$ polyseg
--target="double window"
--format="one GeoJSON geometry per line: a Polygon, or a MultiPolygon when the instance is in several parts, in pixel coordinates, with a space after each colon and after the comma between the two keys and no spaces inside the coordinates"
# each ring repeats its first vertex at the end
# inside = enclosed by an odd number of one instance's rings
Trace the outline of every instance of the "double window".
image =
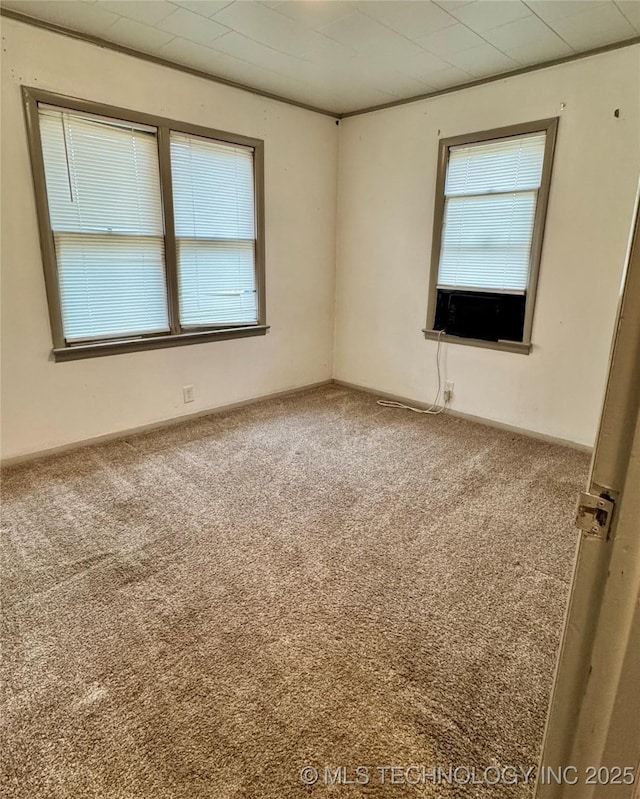
{"type": "Polygon", "coordinates": [[[264,333],[264,258],[262,193],[263,145],[260,141],[31,90],[24,90],[48,295],[56,359],[66,359],[264,333]]]}
{"type": "Polygon", "coordinates": [[[530,346],[533,310],[549,187],[557,120],[553,119],[441,141],[434,224],[429,315],[425,334],[429,337],[445,335],[453,340],[527,352],[530,346]]]}

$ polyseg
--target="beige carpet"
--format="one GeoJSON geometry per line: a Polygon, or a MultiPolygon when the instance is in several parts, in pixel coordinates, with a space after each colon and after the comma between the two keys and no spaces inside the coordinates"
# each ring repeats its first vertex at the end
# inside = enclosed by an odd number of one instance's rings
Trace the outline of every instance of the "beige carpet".
{"type": "Polygon", "coordinates": [[[575,497],[586,476],[587,455],[446,416],[430,417],[381,408],[370,395],[331,386],[9,469],[4,475],[3,592],[5,706],[3,714],[4,796],[25,798],[116,799],[287,799],[291,797],[525,797],[527,786],[432,785],[428,774],[416,785],[382,783],[377,766],[534,766],[540,744],[577,532],[571,527],[575,497]],[[348,780],[360,765],[371,767],[369,785],[325,785],[324,765],[345,766],[348,780]],[[315,787],[303,787],[298,773],[308,764],[321,770],[315,787]]]}

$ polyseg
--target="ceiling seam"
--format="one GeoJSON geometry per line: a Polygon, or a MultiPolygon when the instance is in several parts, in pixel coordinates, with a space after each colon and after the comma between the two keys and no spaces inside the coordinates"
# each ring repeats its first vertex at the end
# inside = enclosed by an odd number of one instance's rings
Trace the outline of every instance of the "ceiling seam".
{"type": "Polygon", "coordinates": [[[576,52],[573,47],[564,37],[548,24],[546,20],[541,17],[527,2],[527,0],[523,0],[524,4],[529,8],[533,15],[538,18],[542,22],[571,49],[574,53],[576,52]]]}
{"type": "Polygon", "coordinates": [[[637,25],[627,16],[624,10],[624,9],[617,0],[613,0],[615,6],[631,26],[635,29],[637,29],[637,25]]]}

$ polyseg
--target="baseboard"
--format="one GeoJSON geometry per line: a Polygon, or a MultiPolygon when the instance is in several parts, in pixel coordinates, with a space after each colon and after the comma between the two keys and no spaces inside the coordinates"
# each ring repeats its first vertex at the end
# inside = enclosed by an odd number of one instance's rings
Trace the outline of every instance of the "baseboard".
{"type": "Polygon", "coordinates": [[[296,394],[316,388],[333,384],[332,379],[317,382],[258,396],[244,400],[215,407],[139,426],[49,448],[2,459],[0,465],[3,468],[54,455],[124,438],[141,433],[173,426],[198,418],[236,409],[264,401],[296,394]]]}
{"type": "MultiPolygon", "coordinates": [[[[593,450],[592,446],[566,439],[549,435],[526,428],[520,427],[451,409],[447,409],[446,413],[452,416],[499,429],[523,435],[543,441],[567,447],[590,454],[593,450]]],[[[385,392],[369,387],[334,379],[334,384],[373,395],[381,398],[399,402],[421,408],[428,408],[431,404],[385,392]]]]}
{"type": "MultiPolygon", "coordinates": [[[[427,403],[385,392],[366,386],[335,379],[329,379],[259,396],[167,419],[58,446],[2,459],[0,465],[3,468],[54,455],[124,438],[141,433],[173,426],[198,418],[240,408],[260,402],[290,395],[332,384],[421,408],[429,407],[427,403]]],[[[446,414],[488,426],[527,436],[550,443],[566,446],[590,454],[594,448],[580,443],[459,411],[448,409],[446,414]]]]}

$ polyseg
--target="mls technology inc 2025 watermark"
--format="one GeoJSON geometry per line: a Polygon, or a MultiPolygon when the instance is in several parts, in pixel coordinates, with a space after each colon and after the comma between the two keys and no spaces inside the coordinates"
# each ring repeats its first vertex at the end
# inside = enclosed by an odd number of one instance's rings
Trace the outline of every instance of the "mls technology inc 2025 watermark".
{"type": "Polygon", "coordinates": [[[593,765],[581,770],[574,766],[542,766],[539,771],[533,766],[518,766],[514,765],[481,767],[465,765],[432,766],[422,765],[367,765],[347,766],[325,765],[319,766],[307,765],[300,769],[299,778],[302,783],[309,786],[317,784],[361,786],[376,785],[424,785],[429,784],[470,785],[490,787],[500,784],[505,785],[533,784],[537,777],[541,784],[632,785],[635,781],[635,769],[629,766],[597,767],[593,765]]]}

